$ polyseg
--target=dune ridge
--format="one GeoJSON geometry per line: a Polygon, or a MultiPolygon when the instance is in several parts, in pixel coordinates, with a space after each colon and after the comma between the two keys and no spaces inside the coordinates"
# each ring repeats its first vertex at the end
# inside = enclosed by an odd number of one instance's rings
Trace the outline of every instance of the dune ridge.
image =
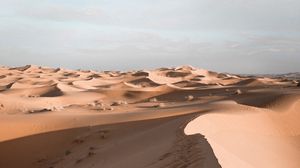
{"type": "Polygon", "coordinates": [[[300,89],[294,79],[280,77],[256,76],[246,76],[215,72],[186,65],[177,67],[142,70],[124,72],[118,71],[110,71],[72,70],[60,68],[42,67],[34,65],[28,65],[21,67],[0,67],[0,167],[26,167],[30,168],[51,167],[71,167],[80,168],[101,166],[106,168],[128,167],[132,168],[181,167],[233,168],[248,167],[281,167],[298,168],[300,165],[298,157],[300,153],[300,126],[298,121],[300,106],[300,89]]]}

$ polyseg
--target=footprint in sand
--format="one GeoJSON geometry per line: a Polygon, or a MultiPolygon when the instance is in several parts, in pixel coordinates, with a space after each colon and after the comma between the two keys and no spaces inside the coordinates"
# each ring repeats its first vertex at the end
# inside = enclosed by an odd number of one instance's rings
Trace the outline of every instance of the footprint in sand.
{"type": "Polygon", "coordinates": [[[66,156],[71,154],[71,151],[70,150],[66,150],[65,153],[66,156]]]}
{"type": "Polygon", "coordinates": [[[97,148],[93,147],[89,147],[89,150],[95,150],[97,148]]]}
{"type": "Polygon", "coordinates": [[[107,134],[110,132],[107,130],[101,130],[97,132],[100,134],[101,139],[105,139],[109,136],[107,134]]]}
{"type": "Polygon", "coordinates": [[[73,142],[73,143],[77,144],[81,144],[85,142],[84,141],[83,139],[75,139],[73,142]]]}
{"type": "Polygon", "coordinates": [[[92,156],[96,155],[96,153],[91,151],[89,152],[88,153],[88,157],[92,157],[92,156]]]}
{"type": "Polygon", "coordinates": [[[76,162],[77,165],[79,163],[82,162],[83,159],[77,159],[76,162]]]}

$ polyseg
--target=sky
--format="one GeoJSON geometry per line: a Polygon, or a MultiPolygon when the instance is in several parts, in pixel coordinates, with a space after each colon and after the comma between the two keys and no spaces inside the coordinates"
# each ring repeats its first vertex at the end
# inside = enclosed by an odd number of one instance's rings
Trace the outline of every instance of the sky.
{"type": "Polygon", "coordinates": [[[36,0],[0,0],[0,65],[11,66],[17,66],[29,64],[77,69],[114,70],[148,69],[160,67],[171,67],[181,65],[190,65],[215,71],[237,73],[283,73],[300,71],[300,0],[294,0],[148,0],[36,0]]]}

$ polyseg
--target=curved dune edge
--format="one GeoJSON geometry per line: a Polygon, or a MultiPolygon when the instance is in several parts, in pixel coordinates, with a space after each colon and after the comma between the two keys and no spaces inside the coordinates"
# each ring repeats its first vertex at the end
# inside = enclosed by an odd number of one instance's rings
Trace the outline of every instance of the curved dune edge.
{"type": "Polygon", "coordinates": [[[47,114],[40,113],[35,114],[21,115],[4,115],[0,117],[0,130],[3,134],[1,135],[0,142],[6,141],[31,135],[74,128],[78,128],[88,126],[92,126],[110,124],[120,123],[124,122],[137,121],[162,118],[182,115],[194,113],[203,113],[209,111],[210,106],[202,107],[200,110],[198,104],[192,105],[187,109],[183,108],[180,106],[176,107],[161,108],[158,110],[155,108],[149,108],[134,110],[133,111],[124,113],[125,112],[98,113],[84,112],[86,113],[79,112],[79,110],[73,109],[68,110],[63,113],[47,114]]]}
{"type": "MultiPolygon", "coordinates": [[[[204,134],[211,145],[220,164],[225,168],[253,168],[264,167],[281,168],[283,167],[296,168],[300,166],[299,155],[300,157],[300,128],[298,120],[300,116],[299,112],[300,108],[300,100],[298,99],[293,101],[287,111],[273,111],[268,109],[254,108],[250,108],[244,109],[240,107],[236,108],[230,107],[232,108],[226,110],[222,109],[218,109],[215,113],[208,113],[200,116],[189,123],[184,130],[187,135],[193,135],[199,133],[204,134]]],[[[287,107],[284,103],[287,100],[283,100],[282,106],[287,107]]]]}
{"type": "Polygon", "coordinates": [[[90,127],[86,127],[57,131],[30,136],[0,143],[0,167],[12,167],[10,168],[18,167],[30,168],[41,167],[75,168],[82,167],[108,167],[112,168],[127,167],[135,168],[144,167],[154,168],[157,167],[190,167],[221,168],[210,146],[204,137],[200,135],[195,135],[187,136],[183,133],[183,129],[188,122],[193,118],[199,114],[191,114],[150,120],[130,122],[115,124],[90,127]],[[18,159],[18,162],[13,161],[18,159]]]}

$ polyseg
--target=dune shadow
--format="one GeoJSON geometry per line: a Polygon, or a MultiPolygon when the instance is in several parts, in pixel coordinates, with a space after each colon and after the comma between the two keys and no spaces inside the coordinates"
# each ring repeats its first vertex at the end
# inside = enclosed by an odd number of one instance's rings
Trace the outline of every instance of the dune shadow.
{"type": "MultiPolygon", "coordinates": [[[[39,134],[2,142],[0,144],[0,167],[5,167],[16,168],[22,166],[23,168],[56,167],[56,164],[60,164],[60,166],[69,165],[70,162],[74,162],[74,167],[76,167],[78,159],[82,162],[92,162],[89,164],[97,164],[97,159],[93,161],[86,160],[83,158],[76,158],[76,149],[81,151],[85,145],[87,149],[87,158],[93,157],[101,159],[104,158],[109,162],[117,160],[122,164],[123,162],[127,163],[126,167],[135,167],[140,162],[136,162],[134,157],[128,157],[134,153],[141,153],[148,164],[138,166],[142,167],[154,168],[159,167],[187,167],[196,168],[200,167],[215,168],[219,168],[220,166],[216,157],[210,145],[203,135],[198,134],[194,135],[185,135],[183,129],[188,122],[199,115],[199,113],[141,121],[130,122],[98,126],[76,128],[39,134]],[[170,143],[171,147],[167,150],[159,146],[170,143]],[[155,155],[151,154],[151,148],[155,148],[155,155]],[[136,137],[129,140],[131,141],[122,141],[130,137],[136,137]],[[109,152],[100,150],[110,147],[109,152]],[[175,139],[170,142],[170,137],[175,137],[175,139]],[[67,160],[72,158],[77,160],[67,160]],[[151,159],[156,161],[151,163],[151,159]]],[[[108,165],[100,165],[105,168],[108,165]]]]}

